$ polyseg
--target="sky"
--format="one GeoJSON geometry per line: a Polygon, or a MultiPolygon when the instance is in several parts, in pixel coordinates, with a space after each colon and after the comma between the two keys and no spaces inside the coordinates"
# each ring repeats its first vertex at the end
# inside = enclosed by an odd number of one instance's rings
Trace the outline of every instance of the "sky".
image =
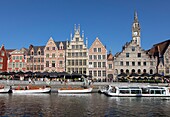
{"type": "Polygon", "coordinates": [[[32,44],[36,46],[41,46],[46,44],[51,36],[55,41],[65,41],[70,38],[70,34],[74,32],[74,24],[80,24],[81,31],[84,31],[85,38],[88,38],[88,49],[97,37],[99,38],[101,42],[104,44],[109,52],[110,49],[113,55],[122,50],[122,46],[127,42],[130,42],[132,39],[132,34],[131,30],[134,17],[134,13],[136,9],[141,29],[141,47],[146,50],[151,48],[155,44],[170,39],[170,0],[0,0],[0,47],[3,43],[6,49],[21,49],[22,47],[29,48],[29,45],[32,44]]]}

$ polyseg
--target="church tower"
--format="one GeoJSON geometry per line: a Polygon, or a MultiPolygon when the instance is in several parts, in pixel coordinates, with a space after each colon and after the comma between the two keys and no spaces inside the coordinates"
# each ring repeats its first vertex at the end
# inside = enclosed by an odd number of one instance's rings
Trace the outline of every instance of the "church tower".
{"type": "Polygon", "coordinates": [[[140,36],[140,26],[138,20],[137,13],[135,10],[134,17],[134,21],[132,27],[132,40],[136,42],[139,47],[141,47],[140,36]]]}

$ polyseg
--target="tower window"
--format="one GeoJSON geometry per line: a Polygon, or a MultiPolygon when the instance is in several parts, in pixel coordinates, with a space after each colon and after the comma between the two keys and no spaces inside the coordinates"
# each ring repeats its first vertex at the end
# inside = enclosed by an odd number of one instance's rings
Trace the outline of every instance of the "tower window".
{"type": "Polygon", "coordinates": [[[135,51],[135,47],[133,45],[132,47],[132,51],[135,51]]]}
{"type": "Polygon", "coordinates": [[[79,38],[76,38],[76,42],[80,41],[79,40],[79,38]]]}
{"type": "Polygon", "coordinates": [[[141,57],[141,53],[138,53],[138,57],[141,57]]]}
{"type": "Polygon", "coordinates": [[[126,57],[129,57],[129,53],[126,53],[126,57]]]}

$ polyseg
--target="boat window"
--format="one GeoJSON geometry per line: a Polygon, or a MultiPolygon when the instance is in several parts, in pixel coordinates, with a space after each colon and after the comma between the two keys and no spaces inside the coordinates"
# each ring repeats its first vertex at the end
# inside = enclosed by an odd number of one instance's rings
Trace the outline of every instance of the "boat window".
{"type": "Polygon", "coordinates": [[[120,90],[120,93],[123,94],[129,94],[131,92],[128,90],[120,90]]]}
{"type": "Polygon", "coordinates": [[[142,93],[145,94],[149,94],[149,90],[146,88],[142,88],[142,93]]]}
{"type": "Polygon", "coordinates": [[[162,91],[160,90],[155,90],[155,94],[162,94],[162,91]]]}
{"type": "Polygon", "coordinates": [[[166,91],[164,90],[162,90],[162,94],[166,94],[166,91]]]}
{"type": "Polygon", "coordinates": [[[141,91],[139,90],[131,90],[131,94],[141,94],[141,91]]]}
{"type": "Polygon", "coordinates": [[[154,94],[154,90],[152,90],[151,89],[150,94],[154,94]]]}
{"type": "Polygon", "coordinates": [[[114,86],[111,91],[112,93],[116,93],[116,88],[114,86]]]}

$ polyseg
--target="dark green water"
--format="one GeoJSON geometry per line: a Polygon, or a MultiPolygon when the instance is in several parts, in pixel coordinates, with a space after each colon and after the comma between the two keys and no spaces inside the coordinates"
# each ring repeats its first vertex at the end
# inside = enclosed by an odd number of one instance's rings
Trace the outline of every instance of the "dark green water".
{"type": "Polygon", "coordinates": [[[53,93],[49,94],[29,94],[31,95],[25,94],[0,94],[0,116],[3,117],[170,117],[170,98],[166,98],[160,97],[153,98],[147,97],[135,98],[137,97],[108,97],[102,94],[95,93],[89,94],[63,94],[63,95],[56,93],[53,93]]]}

